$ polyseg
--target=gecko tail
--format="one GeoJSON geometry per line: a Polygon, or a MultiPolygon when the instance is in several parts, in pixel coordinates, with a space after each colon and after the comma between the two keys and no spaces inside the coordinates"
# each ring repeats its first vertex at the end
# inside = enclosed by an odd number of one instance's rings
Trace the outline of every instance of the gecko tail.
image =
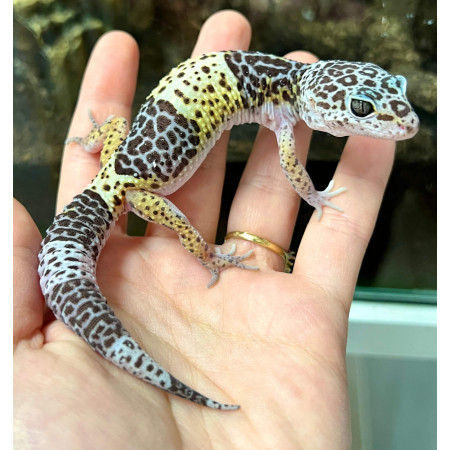
{"type": "Polygon", "coordinates": [[[222,410],[236,410],[241,407],[238,405],[221,403],[213,400],[196,391],[173,376],[149,356],[129,334],[124,328],[121,337],[116,340],[108,352],[102,354],[105,358],[142,380],[166,392],[200,405],[206,406],[210,408],[222,410]]]}
{"type": "Polygon", "coordinates": [[[96,282],[90,279],[74,279],[55,286],[52,292],[52,297],[59,299],[58,303],[47,302],[56,316],[85,341],[94,350],[110,362],[138,378],[166,392],[188,400],[197,404],[220,410],[237,410],[240,406],[217,402],[199,393],[174,377],[149,356],[130,335],[107,303],[96,282]]]}
{"type": "Polygon", "coordinates": [[[79,336],[94,350],[112,363],[144,381],[167,392],[208,407],[216,409],[231,410],[238,409],[237,405],[222,404],[200,394],[175,378],[153,360],[130,335],[107,302],[98,285],[95,276],[97,259],[114,223],[114,218],[103,199],[94,191],[87,189],[75,198],[57,217],[47,231],[47,237],[43,240],[39,258],[40,285],[47,304],[56,317],[64,323],[79,336]]]}

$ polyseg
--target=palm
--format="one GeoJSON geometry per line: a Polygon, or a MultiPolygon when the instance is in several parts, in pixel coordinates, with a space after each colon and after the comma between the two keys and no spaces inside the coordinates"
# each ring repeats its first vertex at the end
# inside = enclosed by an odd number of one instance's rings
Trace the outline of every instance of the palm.
{"type": "MultiPolygon", "coordinates": [[[[334,179],[349,189],[349,194],[339,199],[346,213],[327,212],[320,222],[312,219],[303,238],[292,274],[279,273],[281,258],[265,249],[254,246],[255,256],[248,260],[262,269],[258,272],[232,268],[222,273],[218,283],[208,290],[209,272],[181,247],[174,233],[159,227],[149,227],[146,237],[130,237],[122,232],[124,223],[119,221],[100,257],[97,274],[102,292],[127,329],[155,360],[186,384],[217,401],[241,404],[239,412],[217,412],[169,395],[133,377],[101,358],[61,323],[50,319],[44,327],[44,310],[36,274],[36,259],[40,238],[28,214],[18,207],[15,217],[15,364],[15,396],[16,438],[17,444],[42,446],[51,442],[54,448],[137,448],[206,447],[231,448],[348,448],[350,429],[345,370],[345,348],[348,312],[360,263],[372,230],[392,162],[393,144],[358,137],[348,142],[334,179]]],[[[289,246],[299,202],[276,165],[276,140],[263,130],[259,135],[230,212],[229,230],[248,230],[264,236],[285,247],[289,246]]],[[[92,58],[85,79],[70,136],[85,134],[87,105],[105,114],[129,115],[137,62],[136,50],[130,38],[118,32],[104,38],[92,58]],[[119,70],[117,85],[101,91],[98,78],[114,83],[108,76],[108,64],[119,70]]],[[[225,162],[226,139],[221,141],[195,176],[172,199],[208,241],[215,240],[225,162]]],[[[195,52],[248,45],[250,29],[241,16],[225,11],[212,17],[204,26],[195,52]],[[221,23],[226,31],[233,28],[235,35],[220,32],[221,23]]],[[[60,207],[87,184],[98,169],[98,157],[72,148],[64,157],[59,197],[60,207]]],[[[305,154],[310,134],[300,124],[296,135],[299,151],[305,154]]],[[[239,254],[246,252],[251,244],[237,240],[239,254]]]]}
{"type": "MultiPolygon", "coordinates": [[[[206,291],[207,272],[181,248],[177,239],[156,238],[152,239],[114,236],[103,252],[98,270],[99,283],[113,308],[132,333],[154,357],[183,381],[218,400],[240,402],[241,412],[213,413],[224,415],[220,420],[211,420],[202,408],[156,390],[116,368],[98,356],[61,323],[52,321],[43,331],[44,347],[18,362],[16,380],[25,382],[21,375],[33,373],[33,395],[27,394],[27,408],[46,397],[46,404],[31,428],[52,427],[52,417],[63,416],[56,435],[67,440],[69,424],[75,425],[76,432],[68,441],[88,445],[82,440],[94,438],[105,444],[109,437],[117,448],[133,443],[138,446],[150,442],[155,433],[166,442],[188,439],[191,434],[202,436],[200,442],[204,442],[205,436],[223,436],[229,421],[233,422],[233,443],[256,442],[265,432],[266,422],[277,423],[285,414],[293,423],[302,424],[297,431],[303,433],[320,417],[324,424],[330,412],[329,404],[346,408],[345,379],[343,360],[345,340],[345,313],[328,299],[316,293],[314,286],[300,285],[284,274],[270,271],[255,273],[233,269],[224,274],[216,287],[206,291]],[[105,433],[111,426],[111,421],[119,424],[112,433],[105,433]],[[75,393],[62,401],[68,389],[75,393]],[[126,430],[137,429],[142,432],[131,435],[126,430]],[[173,430],[179,427],[179,435],[174,439],[173,430]],[[80,435],[80,427],[87,432],[80,435]]],[[[301,437],[276,426],[270,437],[277,443],[294,442],[301,437]]],[[[345,425],[347,417],[343,414],[340,425],[345,425]]]]}

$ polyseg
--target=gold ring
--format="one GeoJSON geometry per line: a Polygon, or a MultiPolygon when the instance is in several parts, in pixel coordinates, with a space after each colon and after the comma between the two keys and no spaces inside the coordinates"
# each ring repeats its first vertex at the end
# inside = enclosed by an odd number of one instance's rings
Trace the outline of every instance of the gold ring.
{"type": "Polygon", "coordinates": [[[261,246],[267,249],[272,251],[277,254],[283,259],[284,265],[284,272],[288,273],[292,272],[293,267],[295,259],[295,252],[291,251],[286,251],[281,247],[274,243],[266,239],[247,232],[237,231],[233,231],[235,232],[230,232],[225,236],[224,241],[231,239],[243,239],[261,246]]]}

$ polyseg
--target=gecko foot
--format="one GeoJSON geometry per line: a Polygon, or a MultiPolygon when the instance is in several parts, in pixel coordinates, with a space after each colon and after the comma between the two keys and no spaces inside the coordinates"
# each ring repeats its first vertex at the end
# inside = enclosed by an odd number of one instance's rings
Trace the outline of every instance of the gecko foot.
{"type": "Polygon", "coordinates": [[[336,210],[340,212],[343,212],[342,208],[341,208],[327,200],[338,195],[348,190],[344,186],[332,192],[334,185],[334,180],[331,180],[329,184],[325,190],[316,192],[316,196],[310,204],[316,208],[318,216],[318,220],[320,220],[323,212],[322,207],[326,206],[336,210]]]}
{"type": "Polygon", "coordinates": [[[102,133],[101,129],[104,125],[109,123],[115,116],[111,115],[105,120],[103,124],[99,124],[94,117],[91,110],[88,108],[88,115],[90,120],[92,124],[92,128],[89,134],[85,138],[79,137],[74,137],[66,139],[64,143],[66,145],[72,143],[77,143],[82,146],[85,151],[89,153],[95,153],[101,150],[103,146],[104,137],[102,133]]]}
{"type": "Polygon", "coordinates": [[[231,250],[227,253],[222,253],[221,249],[218,247],[215,248],[215,253],[211,255],[210,259],[203,264],[207,267],[211,274],[211,279],[206,287],[210,288],[217,282],[219,278],[219,272],[228,268],[232,267],[236,267],[248,270],[259,270],[259,267],[245,264],[242,262],[250,256],[253,252],[253,249],[244,254],[239,256],[233,256],[236,250],[236,246],[237,245],[233,244],[231,250]]]}

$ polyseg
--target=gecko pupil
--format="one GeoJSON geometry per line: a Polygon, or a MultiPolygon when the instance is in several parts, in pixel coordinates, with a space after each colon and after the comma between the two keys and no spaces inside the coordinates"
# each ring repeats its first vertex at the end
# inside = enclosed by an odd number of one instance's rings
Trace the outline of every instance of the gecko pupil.
{"type": "Polygon", "coordinates": [[[374,108],[372,104],[370,102],[359,99],[352,99],[351,102],[351,111],[355,116],[360,117],[366,117],[374,112],[374,108]]]}

